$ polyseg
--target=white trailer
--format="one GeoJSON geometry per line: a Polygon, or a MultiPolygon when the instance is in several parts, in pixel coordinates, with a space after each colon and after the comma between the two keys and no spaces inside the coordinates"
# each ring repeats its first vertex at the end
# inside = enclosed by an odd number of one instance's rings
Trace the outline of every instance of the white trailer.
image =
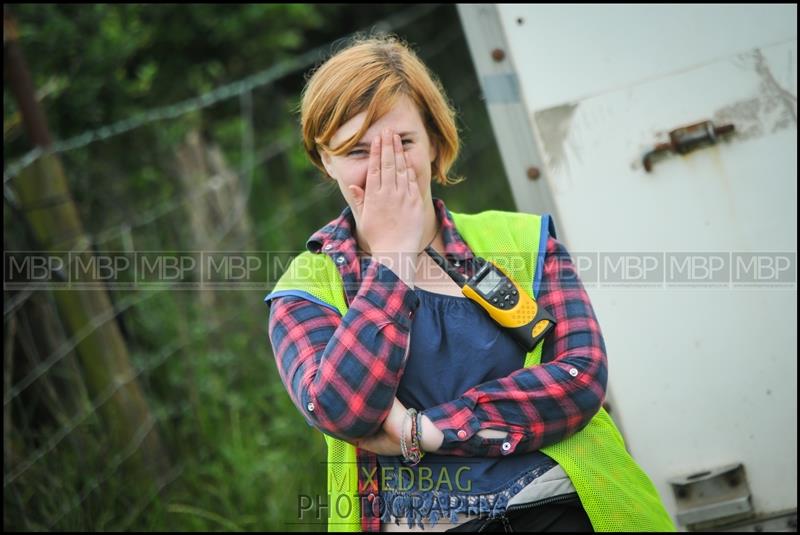
{"type": "Polygon", "coordinates": [[[518,210],[553,214],[561,237],[574,257],[603,329],[609,357],[609,406],[632,454],[651,477],[680,530],[796,531],[797,493],[797,102],[797,5],[462,5],[458,8],[518,210]]]}

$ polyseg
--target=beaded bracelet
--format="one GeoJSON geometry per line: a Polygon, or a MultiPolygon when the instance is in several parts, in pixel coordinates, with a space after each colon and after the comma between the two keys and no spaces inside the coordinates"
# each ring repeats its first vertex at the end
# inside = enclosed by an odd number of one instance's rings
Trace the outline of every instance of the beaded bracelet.
{"type": "Polygon", "coordinates": [[[413,466],[419,463],[421,459],[421,452],[419,440],[419,435],[417,427],[417,411],[412,408],[407,410],[406,416],[411,418],[411,445],[406,447],[404,434],[405,424],[405,417],[401,434],[401,451],[403,454],[405,465],[413,466]]]}
{"type": "Polygon", "coordinates": [[[417,427],[416,425],[417,433],[417,442],[420,453],[420,460],[425,456],[425,452],[422,448],[422,413],[418,412],[416,416],[417,420],[417,427]]]}
{"type": "Polygon", "coordinates": [[[409,416],[409,412],[406,412],[401,426],[400,433],[400,442],[401,452],[405,462],[408,460],[408,449],[406,445],[405,436],[404,429],[405,431],[405,424],[409,416]]]}

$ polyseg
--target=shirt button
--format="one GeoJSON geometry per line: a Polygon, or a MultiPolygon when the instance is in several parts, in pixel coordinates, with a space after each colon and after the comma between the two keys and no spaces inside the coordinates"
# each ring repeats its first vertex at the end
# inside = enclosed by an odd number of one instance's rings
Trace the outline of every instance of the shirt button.
{"type": "Polygon", "coordinates": [[[315,408],[315,407],[312,401],[307,404],[307,408],[309,412],[313,412],[315,408]]]}
{"type": "Polygon", "coordinates": [[[461,429],[463,430],[459,430],[457,433],[458,438],[462,440],[466,438],[467,434],[465,430],[461,429]]]}
{"type": "Polygon", "coordinates": [[[328,243],[323,248],[325,251],[330,250],[333,246],[332,244],[328,243]]]}
{"type": "Polygon", "coordinates": [[[503,451],[508,452],[511,448],[511,444],[508,442],[504,442],[502,445],[502,447],[503,451]]]}
{"type": "Polygon", "coordinates": [[[345,257],[343,256],[339,256],[336,258],[336,262],[339,264],[343,264],[345,261],[345,257]]]}
{"type": "Polygon", "coordinates": [[[578,371],[576,368],[572,368],[569,370],[569,374],[573,377],[575,377],[578,375],[578,371]]]}

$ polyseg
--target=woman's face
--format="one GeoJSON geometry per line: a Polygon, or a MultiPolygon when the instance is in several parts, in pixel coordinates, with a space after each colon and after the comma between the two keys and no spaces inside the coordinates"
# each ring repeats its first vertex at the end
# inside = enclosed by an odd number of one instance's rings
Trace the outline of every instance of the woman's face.
{"type": "MultiPolygon", "coordinates": [[[[321,157],[327,172],[338,184],[343,196],[350,207],[354,208],[355,201],[348,186],[354,185],[364,189],[365,185],[369,158],[369,146],[374,137],[381,137],[381,132],[386,128],[391,128],[393,133],[400,134],[407,165],[415,170],[421,196],[424,202],[430,202],[430,188],[432,163],[436,156],[435,150],[431,143],[417,107],[408,97],[402,96],[390,111],[370,126],[362,140],[346,153],[339,156],[331,155],[322,150],[321,157]]],[[[366,112],[362,112],[348,121],[335,133],[329,144],[334,150],[359,130],[366,116],[366,112]]]]}

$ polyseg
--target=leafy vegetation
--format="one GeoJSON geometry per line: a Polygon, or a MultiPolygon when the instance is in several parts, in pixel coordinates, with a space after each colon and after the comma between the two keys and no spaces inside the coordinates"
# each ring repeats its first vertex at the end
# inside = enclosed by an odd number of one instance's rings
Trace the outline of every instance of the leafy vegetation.
{"type": "MultiPolygon", "coordinates": [[[[141,480],[126,463],[127,448],[115,446],[97,409],[98,398],[81,379],[91,372],[68,351],[9,400],[11,386],[20,384],[72,340],[50,292],[5,292],[6,301],[23,300],[4,317],[5,350],[4,527],[11,530],[142,530],[177,531],[324,530],[324,524],[296,525],[299,496],[324,496],[324,440],[304,422],[280,382],[267,338],[266,311],[262,299],[276,274],[262,269],[250,284],[224,289],[141,286],[134,290],[109,287],[115,317],[169,460],[170,470],[154,479],[141,480]]],[[[141,251],[299,251],[312,232],[337,216],[344,205],[337,188],[324,182],[302,153],[295,110],[309,64],[301,65],[243,97],[236,96],[148,123],[60,154],[74,203],[97,252],[116,251],[130,256],[141,251]]],[[[375,29],[422,6],[274,4],[244,5],[113,5],[19,4],[10,8],[18,23],[19,39],[53,138],[62,140],[181,103],[301,56],[358,30],[375,29]]],[[[392,29],[411,42],[440,79],[458,109],[464,149],[455,171],[468,179],[456,187],[434,191],[455,211],[514,208],[454,5],[427,7],[424,14],[392,29]]],[[[7,83],[4,87],[4,157],[7,166],[31,149],[7,83]]],[[[7,194],[3,238],[7,250],[37,250],[22,211],[7,194]]]]}

